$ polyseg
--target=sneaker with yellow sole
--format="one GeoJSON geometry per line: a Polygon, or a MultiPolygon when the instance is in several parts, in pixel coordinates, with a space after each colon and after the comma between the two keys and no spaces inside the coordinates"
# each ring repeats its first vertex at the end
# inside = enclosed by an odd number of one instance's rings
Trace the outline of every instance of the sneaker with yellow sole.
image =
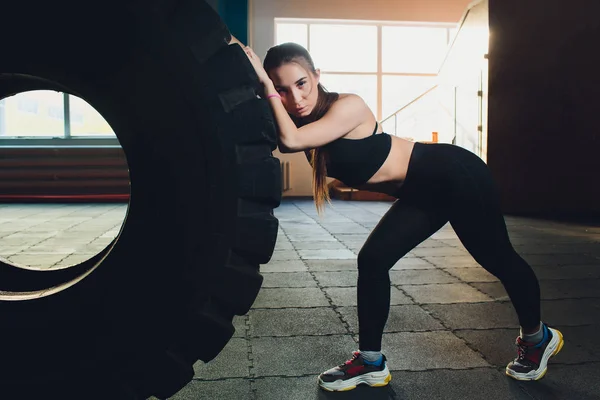
{"type": "Polygon", "coordinates": [[[320,387],[328,391],[346,391],[354,389],[360,384],[365,384],[374,387],[386,386],[391,381],[391,375],[387,366],[386,358],[384,355],[380,365],[374,365],[364,361],[359,351],[355,351],[352,358],[343,364],[328,370],[321,374],[318,378],[318,382],[320,387]]]}

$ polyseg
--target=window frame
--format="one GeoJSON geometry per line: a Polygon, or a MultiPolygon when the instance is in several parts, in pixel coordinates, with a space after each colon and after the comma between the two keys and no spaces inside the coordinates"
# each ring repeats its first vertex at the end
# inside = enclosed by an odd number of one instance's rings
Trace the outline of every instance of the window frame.
{"type": "Polygon", "coordinates": [[[457,29],[457,23],[441,22],[399,21],[371,20],[351,20],[300,18],[278,18],[274,18],[273,31],[274,44],[278,44],[277,31],[277,24],[303,24],[307,25],[307,49],[310,53],[310,29],[311,25],[365,25],[377,27],[377,72],[355,72],[335,71],[320,69],[322,74],[339,75],[368,75],[377,77],[377,109],[375,115],[377,120],[380,121],[387,117],[382,115],[383,101],[383,76],[403,76],[414,77],[423,76],[436,77],[439,73],[415,73],[393,72],[383,72],[382,54],[383,30],[383,26],[406,27],[423,27],[446,28],[447,45],[450,46],[454,33],[457,29]]]}
{"type": "MultiPolygon", "coordinates": [[[[87,148],[91,147],[98,148],[120,148],[121,146],[116,134],[112,136],[71,136],[70,99],[70,94],[61,91],[63,98],[63,110],[64,120],[63,135],[50,137],[26,136],[0,136],[0,148],[21,148],[25,147],[46,148],[56,147],[87,148]]],[[[3,104],[0,111],[5,113],[5,105],[3,104]]],[[[4,119],[0,119],[0,123],[4,123],[4,119]]],[[[35,89],[27,91],[34,91],[35,89]]]]}

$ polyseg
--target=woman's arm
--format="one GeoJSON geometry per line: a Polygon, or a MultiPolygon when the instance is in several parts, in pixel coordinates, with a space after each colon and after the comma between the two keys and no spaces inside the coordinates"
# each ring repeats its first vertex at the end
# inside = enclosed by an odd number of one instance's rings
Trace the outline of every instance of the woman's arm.
{"type": "Polygon", "coordinates": [[[362,98],[356,95],[349,95],[336,101],[322,118],[298,129],[293,122],[283,104],[273,83],[264,69],[259,58],[250,47],[245,47],[244,49],[256,72],[260,81],[264,87],[265,97],[269,99],[279,131],[280,151],[288,153],[293,152],[298,152],[322,146],[344,136],[370,117],[370,110],[362,98]]]}
{"type": "MultiPolygon", "coordinates": [[[[369,108],[360,96],[354,95],[349,95],[336,101],[322,118],[299,128],[295,125],[281,101],[277,96],[269,99],[279,131],[280,151],[284,153],[298,152],[323,146],[345,135],[361,124],[369,115],[369,108]]],[[[265,84],[265,95],[278,94],[270,80],[265,84]]]]}

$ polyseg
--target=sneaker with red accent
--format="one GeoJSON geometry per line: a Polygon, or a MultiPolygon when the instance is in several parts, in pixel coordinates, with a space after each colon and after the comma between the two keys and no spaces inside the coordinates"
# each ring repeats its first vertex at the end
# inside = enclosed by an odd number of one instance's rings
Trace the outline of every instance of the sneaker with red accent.
{"type": "Polygon", "coordinates": [[[367,363],[363,359],[359,351],[355,351],[352,358],[341,365],[333,368],[321,374],[318,379],[319,386],[328,391],[345,391],[354,389],[358,384],[366,384],[372,387],[386,386],[391,381],[391,375],[387,366],[386,358],[384,355],[382,361],[379,366],[367,363]]]}
{"type": "Polygon", "coordinates": [[[515,379],[528,381],[541,379],[546,373],[548,360],[562,349],[564,342],[563,336],[561,332],[555,329],[547,327],[544,323],[543,327],[544,331],[544,336],[541,342],[537,344],[528,343],[521,339],[521,337],[517,337],[516,343],[518,352],[517,358],[508,364],[506,368],[506,375],[515,379]]]}

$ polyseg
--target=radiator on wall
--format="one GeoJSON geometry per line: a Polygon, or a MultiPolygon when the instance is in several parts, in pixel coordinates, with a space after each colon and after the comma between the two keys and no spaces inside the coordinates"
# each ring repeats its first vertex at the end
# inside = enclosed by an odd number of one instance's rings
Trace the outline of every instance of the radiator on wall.
{"type": "Polygon", "coordinates": [[[286,161],[280,160],[281,174],[282,184],[282,188],[283,192],[291,190],[291,163],[290,161],[286,161]]]}

